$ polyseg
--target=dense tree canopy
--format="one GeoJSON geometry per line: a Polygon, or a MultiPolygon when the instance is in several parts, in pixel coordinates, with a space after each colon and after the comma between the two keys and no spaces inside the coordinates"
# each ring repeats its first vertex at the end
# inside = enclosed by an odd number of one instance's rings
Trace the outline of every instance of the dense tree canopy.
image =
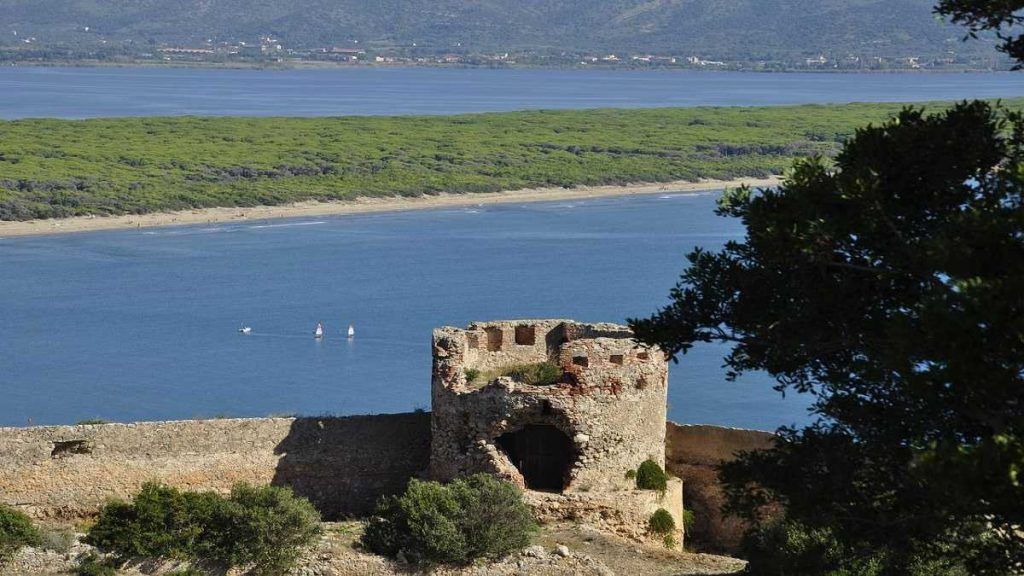
{"type": "Polygon", "coordinates": [[[748,236],[718,252],[696,249],[669,306],[649,319],[632,321],[640,338],[677,355],[699,342],[724,341],[734,345],[725,362],[733,373],[763,369],[776,378],[779,388],[815,394],[816,424],[804,430],[784,430],[777,449],[749,456],[724,471],[735,510],[756,517],[761,505],[774,500],[787,506],[787,521],[826,531],[842,545],[819,570],[800,574],[831,574],[873,555],[873,567],[850,574],[907,574],[926,557],[948,563],[928,566],[927,574],[959,573],[961,562],[974,573],[1006,574],[1024,561],[1024,540],[1018,530],[1024,520],[1024,315],[1024,211],[1022,207],[1024,121],[1017,115],[974,101],[933,116],[909,108],[887,123],[858,130],[831,168],[818,158],[800,162],[779,189],[738,189],[724,195],[718,212],[744,221],[748,236]]]}
{"type": "Polygon", "coordinates": [[[940,0],[935,11],[958,23],[966,25],[973,36],[982,31],[994,31],[1002,42],[1000,49],[1019,62],[1024,61],[1024,36],[1020,35],[1022,26],[1024,26],[1024,0],[940,0]]]}

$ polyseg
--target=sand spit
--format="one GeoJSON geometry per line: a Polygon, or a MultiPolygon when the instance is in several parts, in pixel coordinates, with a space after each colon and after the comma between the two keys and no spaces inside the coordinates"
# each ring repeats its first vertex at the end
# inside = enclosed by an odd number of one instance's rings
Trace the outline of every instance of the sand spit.
{"type": "Polygon", "coordinates": [[[511,203],[550,201],[665,193],[693,193],[735,187],[745,184],[757,187],[772,186],[779,183],[778,177],[764,179],[704,180],[696,182],[686,181],[618,186],[584,186],[572,188],[540,188],[491,193],[449,194],[415,197],[389,197],[361,198],[349,201],[325,202],[312,201],[276,206],[209,208],[183,211],[101,217],[87,216],[59,219],[0,222],[0,238],[7,237],[71,233],[119,229],[143,228],[211,223],[370,213],[511,203]]]}

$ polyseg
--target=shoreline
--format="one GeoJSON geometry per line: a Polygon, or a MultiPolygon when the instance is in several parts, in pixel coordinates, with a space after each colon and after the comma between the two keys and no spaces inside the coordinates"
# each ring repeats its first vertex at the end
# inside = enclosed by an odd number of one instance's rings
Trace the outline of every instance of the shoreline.
{"type": "Polygon", "coordinates": [[[334,216],[483,205],[568,200],[667,193],[696,193],[736,187],[745,184],[755,187],[775,186],[781,181],[780,177],[724,180],[679,181],[618,186],[583,186],[572,188],[538,188],[486,193],[443,194],[414,197],[365,197],[352,200],[325,202],[311,201],[275,206],[206,208],[171,212],[157,212],[139,215],[97,216],[80,216],[58,219],[19,221],[0,221],[0,239],[17,237],[176,226],[216,223],[256,221],[321,216],[334,216]]]}
{"type": "Polygon", "coordinates": [[[15,60],[5,63],[2,67],[39,68],[148,68],[285,71],[290,70],[317,70],[425,68],[488,70],[588,70],[611,71],[649,71],[732,72],[766,74],[876,74],[880,75],[906,73],[917,74],[970,73],[1012,73],[1011,69],[958,67],[940,68],[844,69],[823,69],[792,67],[773,69],[756,69],[737,62],[735,67],[729,66],[711,69],[700,67],[676,65],[656,65],[602,64],[599,68],[572,62],[545,64],[505,63],[499,66],[468,63],[409,62],[393,63],[362,62],[356,63],[313,60],[300,60],[281,62],[240,61],[236,62],[138,60],[132,61],[78,60],[53,60],[47,61],[15,60]]]}

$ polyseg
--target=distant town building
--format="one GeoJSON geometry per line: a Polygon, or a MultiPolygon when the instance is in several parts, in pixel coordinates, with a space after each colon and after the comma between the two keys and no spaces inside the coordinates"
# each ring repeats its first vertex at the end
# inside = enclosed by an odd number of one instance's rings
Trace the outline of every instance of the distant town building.
{"type": "Polygon", "coordinates": [[[158,51],[167,54],[198,55],[205,55],[214,54],[215,50],[211,48],[176,47],[167,47],[163,48],[159,48],[158,51]]]}
{"type": "Polygon", "coordinates": [[[725,66],[725,62],[719,61],[705,60],[697,56],[691,56],[687,58],[687,62],[692,65],[707,66],[725,66]]]}

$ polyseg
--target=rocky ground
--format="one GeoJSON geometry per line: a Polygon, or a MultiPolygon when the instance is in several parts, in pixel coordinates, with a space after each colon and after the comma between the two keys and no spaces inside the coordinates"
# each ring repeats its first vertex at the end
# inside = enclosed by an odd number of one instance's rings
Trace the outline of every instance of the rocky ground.
{"type": "MultiPolygon", "coordinates": [[[[358,542],[362,527],[359,522],[326,523],[324,535],[316,546],[305,554],[298,568],[293,571],[293,576],[409,576],[419,574],[439,576],[606,576],[643,574],[647,576],[688,576],[738,574],[745,564],[737,559],[703,554],[680,553],[658,548],[641,547],[632,542],[602,533],[582,525],[553,525],[545,527],[534,545],[501,561],[457,568],[441,567],[426,571],[361,551],[358,542]]],[[[6,576],[65,576],[74,574],[77,558],[90,551],[91,547],[75,542],[62,549],[23,549],[1,572],[6,576]]],[[[148,562],[132,564],[119,572],[126,576],[157,576],[169,573],[181,567],[173,563],[148,562]]]]}

